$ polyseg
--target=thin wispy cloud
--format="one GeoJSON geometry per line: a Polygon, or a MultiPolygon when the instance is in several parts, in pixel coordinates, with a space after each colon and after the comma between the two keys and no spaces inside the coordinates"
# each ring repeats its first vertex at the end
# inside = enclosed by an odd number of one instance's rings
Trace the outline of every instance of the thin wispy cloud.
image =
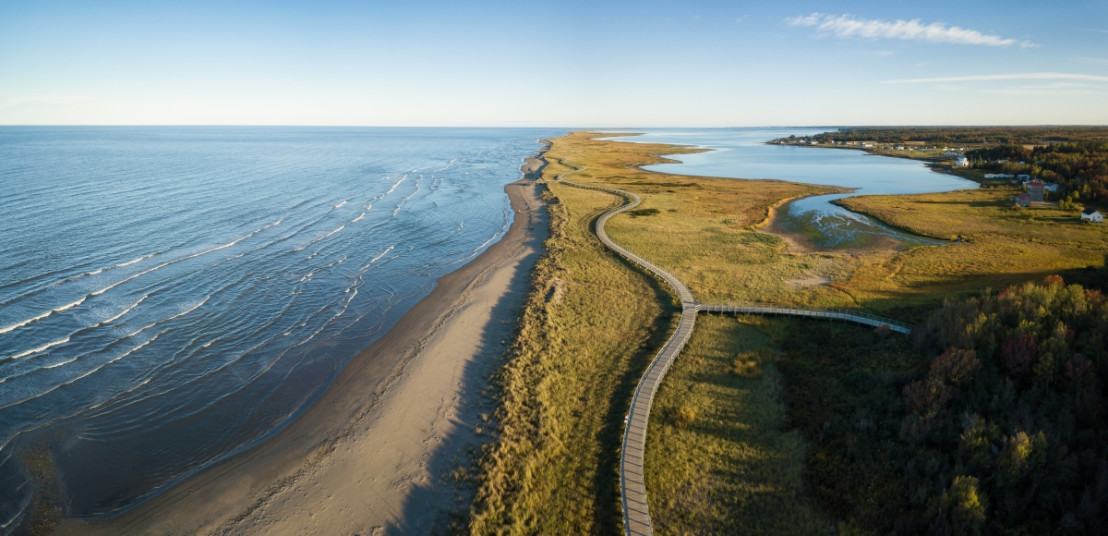
{"type": "Polygon", "coordinates": [[[895,39],[925,42],[1000,47],[1019,46],[1024,48],[1038,46],[1029,42],[982,33],[978,31],[944,24],[940,22],[925,24],[918,19],[889,21],[874,19],[860,19],[848,14],[836,15],[814,13],[808,16],[787,18],[786,22],[789,27],[814,27],[818,32],[844,38],[895,39]]]}
{"type": "Polygon", "coordinates": [[[1108,76],[1070,73],[1014,73],[1012,74],[975,75],[950,77],[921,78],[888,80],[882,83],[889,84],[949,83],[987,81],[1030,80],[1074,80],[1092,82],[1108,83],[1108,76]]]}
{"type": "Polygon", "coordinates": [[[1075,58],[1073,61],[1077,63],[1092,65],[1104,66],[1108,66],[1108,58],[1103,58],[1083,57],[1081,58],[1075,58]]]}

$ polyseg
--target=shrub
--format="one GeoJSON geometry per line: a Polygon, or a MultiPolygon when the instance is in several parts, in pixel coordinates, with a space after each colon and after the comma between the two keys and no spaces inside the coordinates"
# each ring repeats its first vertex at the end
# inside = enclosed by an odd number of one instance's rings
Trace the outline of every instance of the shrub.
{"type": "Polygon", "coordinates": [[[687,428],[695,421],[697,412],[695,408],[688,405],[682,405],[674,410],[672,417],[672,422],[675,427],[682,428],[687,428]]]}
{"type": "Polygon", "coordinates": [[[764,360],[762,355],[756,351],[746,352],[737,355],[732,362],[731,372],[736,375],[745,378],[756,378],[762,376],[762,371],[761,366],[764,360]]]}

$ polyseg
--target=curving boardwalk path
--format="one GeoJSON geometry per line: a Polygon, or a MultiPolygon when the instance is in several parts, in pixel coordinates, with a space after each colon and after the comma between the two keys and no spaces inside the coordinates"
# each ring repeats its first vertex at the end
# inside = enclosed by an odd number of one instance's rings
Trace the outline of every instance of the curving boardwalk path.
{"type": "Polygon", "coordinates": [[[584,166],[558,175],[553,181],[575,187],[601,191],[625,198],[626,203],[601,215],[596,222],[594,231],[603,244],[621,256],[667,282],[674,290],[681,302],[682,310],[677,329],[655,357],[635,389],[626,421],[620,461],[620,482],[625,533],[634,536],[651,536],[653,532],[648,509],[644,470],[644,459],[649,415],[655,395],[670,366],[683,349],[692,334],[696,317],[699,311],[729,314],[772,314],[845,320],[875,327],[886,325],[895,332],[908,333],[910,328],[906,325],[871,315],[835,310],[814,310],[763,304],[719,305],[700,305],[685,284],[674,275],[626,249],[611,239],[605,231],[605,224],[611,217],[635,208],[642,201],[636,194],[619,189],[571,182],[562,179],[566,175],[583,171],[584,166]]]}
{"type": "Polygon", "coordinates": [[[831,320],[843,320],[874,327],[888,326],[892,331],[908,335],[912,329],[909,325],[873,315],[843,310],[825,309],[805,309],[786,306],[767,304],[741,304],[739,305],[701,305],[699,310],[703,312],[733,314],[783,315],[816,318],[825,318],[831,320]]]}

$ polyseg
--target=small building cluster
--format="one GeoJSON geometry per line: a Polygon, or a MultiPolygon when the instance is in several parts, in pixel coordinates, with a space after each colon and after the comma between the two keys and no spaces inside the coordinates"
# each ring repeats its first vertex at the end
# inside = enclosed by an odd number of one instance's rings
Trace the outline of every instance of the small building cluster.
{"type": "Polygon", "coordinates": [[[1032,202],[1040,202],[1044,201],[1044,192],[1045,188],[1043,182],[1035,180],[1028,183],[1027,188],[1027,192],[1032,202]]]}

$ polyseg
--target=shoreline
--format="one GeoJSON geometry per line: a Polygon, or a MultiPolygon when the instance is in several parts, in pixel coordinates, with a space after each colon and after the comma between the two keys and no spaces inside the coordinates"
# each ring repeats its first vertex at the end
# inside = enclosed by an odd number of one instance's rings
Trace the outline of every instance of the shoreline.
{"type": "Polygon", "coordinates": [[[53,534],[264,534],[268,533],[377,534],[427,533],[436,523],[443,524],[457,506],[466,483],[458,483],[451,472],[469,463],[470,452],[479,447],[488,412],[482,395],[515,330],[520,308],[530,288],[530,273],[547,235],[546,216],[535,180],[545,166],[548,143],[520,167],[525,177],[505,186],[515,216],[506,234],[472,261],[437,280],[434,289],[401,317],[382,337],[356,355],[320,397],[282,430],[246,451],[203,470],[117,516],[96,520],[65,519],[53,534]]]}

